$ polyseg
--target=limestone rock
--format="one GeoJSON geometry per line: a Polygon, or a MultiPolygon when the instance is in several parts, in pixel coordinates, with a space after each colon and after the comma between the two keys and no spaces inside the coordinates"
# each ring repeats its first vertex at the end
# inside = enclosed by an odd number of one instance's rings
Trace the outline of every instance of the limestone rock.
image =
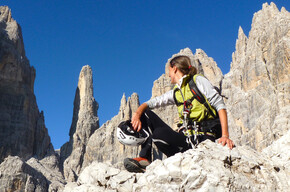
{"type": "Polygon", "coordinates": [[[207,56],[207,55],[204,51],[200,49],[196,49],[196,53],[194,55],[194,60],[195,66],[198,70],[199,75],[200,74],[203,74],[212,84],[214,86],[221,88],[222,78],[223,80],[223,75],[220,69],[217,65],[213,58],[207,56]]]}
{"type": "Polygon", "coordinates": [[[97,192],[106,191],[115,191],[117,190],[121,192],[133,191],[133,185],[136,181],[136,174],[127,172],[128,171],[117,169],[118,168],[113,168],[110,164],[102,163],[95,161],[88,167],[82,172],[77,182],[78,183],[71,183],[65,186],[64,192],[77,191],[77,190],[84,191],[88,190],[97,192]]]}
{"type": "Polygon", "coordinates": [[[8,156],[0,165],[0,191],[20,191],[35,192],[39,192],[48,191],[48,183],[45,177],[39,172],[34,169],[24,161],[18,157],[16,157],[8,156]]]}
{"type": "Polygon", "coordinates": [[[66,182],[61,172],[60,171],[59,164],[59,160],[56,155],[51,155],[39,160],[33,157],[29,159],[26,163],[36,170],[38,172],[42,174],[45,178],[49,184],[48,189],[49,192],[53,192],[62,191],[66,183],[66,182]]]}
{"type": "Polygon", "coordinates": [[[134,188],[135,191],[162,191],[166,190],[179,191],[183,190],[188,191],[194,190],[201,191],[271,191],[276,190],[281,191],[286,190],[289,185],[285,171],[276,171],[271,161],[260,155],[255,151],[249,147],[243,146],[235,148],[232,151],[225,147],[209,141],[205,141],[199,145],[197,149],[188,150],[184,153],[179,153],[163,161],[158,160],[148,167],[144,175],[141,176],[134,188]],[[141,187],[145,185],[147,187],[141,187]]]}
{"type": "Polygon", "coordinates": [[[119,113],[109,121],[104,124],[97,130],[94,133],[90,138],[87,144],[86,151],[84,156],[84,160],[83,167],[90,165],[93,161],[106,162],[112,164],[116,167],[123,167],[123,159],[127,157],[134,157],[138,156],[139,151],[139,147],[131,147],[122,145],[117,139],[116,132],[116,128],[120,123],[122,121],[130,119],[132,116],[132,112],[138,108],[139,104],[139,98],[137,94],[133,93],[128,99],[123,95],[120,108],[119,113]]]}
{"type": "Polygon", "coordinates": [[[273,162],[275,167],[277,167],[286,171],[289,176],[290,174],[290,154],[289,156],[290,148],[290,130],[288,130],[288,132],[283,136],[279,139],[269,146],[267,148],[263,149],[262,153],[272,159],[273,162]]]}
{"type": "Polygon", "coordinates": [[[40,159],[47,155],[54,154],[53,147],[50,140],[47,129],[45,126],[43,112],[39,112],[34,93],[34,89],[35,71],[34,67],[30,66],[29,62],[25,55],[23,40],[20,26],[17,23],[11,16],[11,10],[6,6],[1,6],[0,9],[0,164],[8,155],[18,156],[27,159],[33,156],[35,156],[40,159]]]}
{"type": "Polygon", "coordinates": [[[230,134],[237,144],[245,144],[249,145],[255,149],[260,150],[266,147],[286,133],[290,127],[290,75],[290,64],[289,60],[290,40],[290,13],[283,7],[280,12],[274,3],[269,4],[265,3],[261,11],[254,14],[251,31],[250,31],[248,39],[243,32],[242,28],[240,27],[236,44],[236,50],[233,54],[233,58],[230,72],[225,75],[222,86],[223,94],[227,96],[226,104],[228,109],[230,134]]]}
{"type": "Polygon", "coordinates": [[[73,118],[70,130],[70,141],[61,147],[61,162],[63,162],[63,167],[64,175],[67,181],[75,181],[77,178],[80,172],[84,158],[84,155],[86,151],[86,146],[90,137],[99,126],[99,119],[97,115],[98,105],[93,96],[93,86],[92,71],[90,66],[84,66],[81,71],[79,77],[78,85],[75,96],[73,114],[73,118]]]}
{"type": "MultiPolygon", "coordinates": [[[[193,149],[189,150],[184,153],[179,153],[162,161],[158,159],[148,166],[145,174],[137,173],[131,173],[111,167],[110,165],[104,163],[94,162],[82,172],[77,182],[66,186],[64,191],[122,191],[202,191],[287,191],[290,184],[288,178],[289,174],[284,169],[274,166],[272,160],[260,154],[247,146],[239,146],[230,151],[226,146],[224,147],[219,144],[207,140],[199,145],[197,149],[193,149]]],[[[289,152],[287,157],[289,159],[289,152]]]]}
{"type": "Polygon", "coordinates": [[[26,162],[22,159],[16,156],[10,156],[5,159],[0,166],[0,191],[22,191],[33,192],[37,191],[42,192],[42,191],[55,192],[62,191],[66,183],[63,177],[61,172],[59,170],[59,163],[57,157],[53,155],[46,157],[41,160],[35,158],[31,158],[26,162]]]}

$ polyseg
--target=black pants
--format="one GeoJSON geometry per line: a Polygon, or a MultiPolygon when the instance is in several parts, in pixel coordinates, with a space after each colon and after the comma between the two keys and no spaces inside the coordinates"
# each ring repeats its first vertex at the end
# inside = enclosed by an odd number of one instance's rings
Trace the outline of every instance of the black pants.
{"type": "MultiPolygon", "coordinates": [[[[164,122],[153,112],[149,110],[146,111],[146,112],[142,114],[141,119],[140,119],[142,123],[142,128],[147,130],[150,134],[150,136],[145,143],[142,144],[141,149],[139,156],[147,159],[151,161],[152,141],[156,145],[158,149],[168,157],[169,157],[179,152],[183,152],[191,148],[191,145],[186,142],[187,137],[182,133],[179,133],[175,131],[171,128],[164,122]]],[[[213,140],[214,142],[215,138],[210,136],[204,135],[203,135],[198,138],[199,142],[201,142],[207,139],[213,140]]]]}

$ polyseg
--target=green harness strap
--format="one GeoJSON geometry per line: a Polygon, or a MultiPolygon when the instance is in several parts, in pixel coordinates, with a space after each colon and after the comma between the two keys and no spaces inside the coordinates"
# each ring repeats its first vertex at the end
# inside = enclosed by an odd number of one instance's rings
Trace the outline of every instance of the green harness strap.
{"type": "MultiPolygon", "coordinates": [[[[193,96],[192,98],[187,100],[186,102],[190,104],[191,104],[194,99],[195,99],[200,103],[205,106],[209,113],[215,118],[217,118],[217,114],[214,114],[214,113],[211,109],[207,101],[204,96],[199,90],[194,80],[195,79],[194,76],[189,78],[189,82],[188,82],[191,93],[192,91],[193,96]]],[[[174,95],[174,99],[177,106],[184,105],[184,103],[180,102],[179,103],[174,95]]],[[[174,94],[175,96],[175,92],[179,90],[177,89],[174,90],[174,94]]]]}
{"type": "Polygon", "coordinates": [[[192,99],[190,99],[190,103],[191,102],[195,99],[206,107],[210,114],[215,118],[218,116],[214,114],[203,95],[199,90],[194,80],[194,78],[190,78],[189,85],[191,91],[193,95],[194,95],[192,99]]]}

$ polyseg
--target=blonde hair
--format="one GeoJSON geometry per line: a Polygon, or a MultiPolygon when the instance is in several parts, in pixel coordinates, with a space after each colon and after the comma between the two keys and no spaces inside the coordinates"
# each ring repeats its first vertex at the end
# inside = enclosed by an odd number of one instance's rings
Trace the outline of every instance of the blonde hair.
{"type": "Polygon", "coordinates": [[[171,67],[176,66],[184,75],[188,75],[193,76],[197,73],[197,69],[193,66],[191,64],[190,58],[186,56],[177,56],[175,57],[170,61],[170,65],[171,67]]]}

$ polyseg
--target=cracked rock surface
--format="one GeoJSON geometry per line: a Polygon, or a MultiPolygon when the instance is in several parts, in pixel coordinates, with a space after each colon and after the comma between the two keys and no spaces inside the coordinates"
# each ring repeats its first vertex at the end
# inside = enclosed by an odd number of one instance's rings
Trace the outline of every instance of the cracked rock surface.
{"type": "MultiPolygon", "coordinates": [[[[148,166],[145,173],[130,173],[126,171],[115,168],[108,164],[100,163],[95,161],[82,172],[77,182],[66,185],[64,192],[73,191],[145,191],[191,191],[195,190],[202,191],[287,191],[289,184],[287,177],[289,173],[285,168],[277,166],[270,157],[260,153],[246,146],[239,146],[231,150],[218,144],[207,140],[199,145],[196,149],[189,150],[184,153],[179,153],[162,161],[156,160],[148,166]]],[[[289,146],[289,138],[287,142],[289,146]]]]}

